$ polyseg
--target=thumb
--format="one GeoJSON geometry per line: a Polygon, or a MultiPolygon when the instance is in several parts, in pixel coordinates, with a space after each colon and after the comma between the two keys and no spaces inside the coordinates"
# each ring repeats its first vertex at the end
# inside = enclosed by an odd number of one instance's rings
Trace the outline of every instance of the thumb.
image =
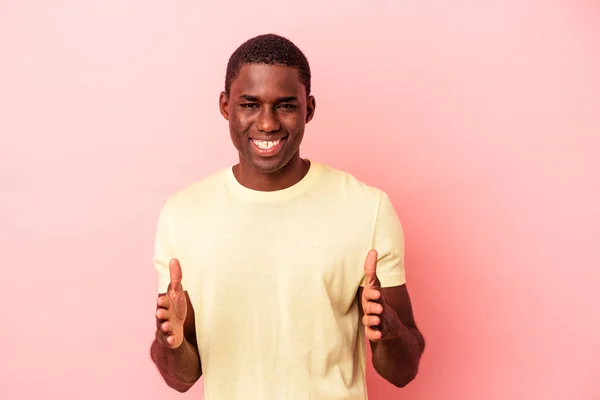
{"type": "Polygon", "coordinates": [[[365,282],[365,286],[371,286],[375,285],[377,281],[377,277],[376,272],[378,255],[377,250],[371,249],[367,255],[364,266],[365,282]]]}
{"type": "Polygon", "coordinates": [[[171,290],[177,291],[182,289],[181,283],[182,279],[182,272],[180,264],[178,260],[174,258],[170,260],[169,267],[171,286],[171,290]]]}

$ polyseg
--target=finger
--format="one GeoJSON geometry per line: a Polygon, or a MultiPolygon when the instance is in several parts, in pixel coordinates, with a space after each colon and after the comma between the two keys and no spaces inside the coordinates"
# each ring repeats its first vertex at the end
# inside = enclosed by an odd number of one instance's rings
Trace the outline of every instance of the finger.
{"type": "Polygon", "coordinates": [[[174,335],[170,334],[165,334],[160,328],[158,331],[157,338],[160,342],[164,344],[169,345],[169,343],[168,339],[174,335]]]}
{"type": "Polygon", "coordinates": [[[159,308],[156,312],[156,318],[161,321],[165,321],[169,319],[171,316],[171,311],[163,308],[159,308]]]}
{"type": "Polygon", "coordinates": [[[157,305],[159,308],[170,309],[171,305],[171,299],[167,296],[163,295],[159,297],[158,296],[157,305]]]}
{"type": "Polygon", "coordinates": [[[169,265],[170,277],[171,285],[171,289],[175,291],[181,290],[182,272],[180,264],[177,259],[171,259],[169,265]]]}
{"type": "Polygon", "coordinates": [[[365,336],[371,341],[378,341],[382,338],[382,334],[380,331],[372,329],[367,327],[366,329],[365,327],[365,336]]]}
{"type": "Polygon", "coordinates": [[[375,285],[377,280],[376,272],[377,264],[378,253],[375,249],[371,249],[368,253],[364,265],[365,283],[365,287],[369,287],[375,285]]]}
{"type": "Polygon", "coordinates": [[[383,310],[383,306],[381,304],[374,302],[367,302],[366,306],[364,308],[364,313],[367,315],[378,315],[382,314],[383,310]]]}
{"type": "Polygon", "coordinates": [[[156,327],[158,332],[159,332],[162,337],[163,335],[164,337],[165,333],[162,327],[163,325],[163,324],[167,321],[156,318],[156,327]]]}
{"type": "Polygon", "coordinates": [[[158,340],[162,343],[166,343],[166,339],[168,335],[165,334],[162,329],[161,326],[162,323],[157,320],[157,328],[155,337],[158,340]]]}
{"type": "Polygon", "coordinates": [[[371,301],[378,301],[381,297],[381,291],[376,288],[365,288],[363,292],[363,299],[368,302],[371,301]]]}
{"type": "Polygon", "coordinates": [[[363,324],[367,327],[369,328],[373,328],[378,327],[381,322],[380,318],[376,316],[370,315],[364,315],[362,319],[363,324]]]}
{"type": "Polygon", "coordinates": [[[167,321],[165,322],[163,322],[160,326],[162,332],[167,335],[172,333],[172,326],[171,322],[167,321]]]}

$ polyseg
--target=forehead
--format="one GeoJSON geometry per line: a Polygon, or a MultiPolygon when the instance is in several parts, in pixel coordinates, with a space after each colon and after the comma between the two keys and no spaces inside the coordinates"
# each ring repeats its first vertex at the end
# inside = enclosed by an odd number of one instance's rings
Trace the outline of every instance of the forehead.
{"type": "Polygon", "coordinates": [[[299,78],[299,74],[297,69],[289,66],[261,64],[244,64],[241,68],[237,78],[231,83],[231,94],[235,96],[244,94],[251,95],[270,96],[294,96],[299,97],[306,96],[304,87],[299,78]]]}

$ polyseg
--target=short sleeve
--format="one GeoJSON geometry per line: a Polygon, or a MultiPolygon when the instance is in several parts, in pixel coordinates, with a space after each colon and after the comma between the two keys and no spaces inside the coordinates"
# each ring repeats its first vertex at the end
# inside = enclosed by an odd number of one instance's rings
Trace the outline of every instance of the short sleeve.
{"type": "Polygon", "coordinates": [[[154,266],[158,274],[158,293],[166,293],[170,282],[169,263],[172,258],[175,258],[174,251],[173,235],[168,207],[168,202],[162,209],[159,215],[155,239],[154,254],[153,258],[154,266]]]}
{"type": "MultiPolygon", "coordinates": [[[[404,235],[402,225],[392,204],[389,198],[385,192],[381,192],[381,196],[377,213],[373,235],[373,243],[372,247],[378,252],[377,275],[381,283],[382,287],[400,286],[406,283],[404,260],[404,235]]],[[[361,282],[362,287],[364,284],[364,276],[361,282]]]]}

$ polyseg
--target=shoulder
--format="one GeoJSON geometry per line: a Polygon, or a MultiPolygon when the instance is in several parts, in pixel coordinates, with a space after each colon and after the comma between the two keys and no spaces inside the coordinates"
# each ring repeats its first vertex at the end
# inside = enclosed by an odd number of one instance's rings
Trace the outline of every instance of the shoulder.
{"type": "Polygon", "coordinates": [[[205,177],[190,184],[182,188],[168,197],[165,204],[165,208],[168,208],[172,211],[185,209],[191,206],[197,208],[198,205],[208,202],[212,198],[223,191],[226,185],[226,175],[227,169],[225,168],[211,173],[205,177]]]}
{"type": "Polygon", "coordinates": [[[320,170],[322,186],[333,192],[345,197],[349,201],[355,200],[362,203],[374,203],[378,204],[386,195],[384,191],[359,179],[353,173],[324,164],[318,164],[320,170]]]}

